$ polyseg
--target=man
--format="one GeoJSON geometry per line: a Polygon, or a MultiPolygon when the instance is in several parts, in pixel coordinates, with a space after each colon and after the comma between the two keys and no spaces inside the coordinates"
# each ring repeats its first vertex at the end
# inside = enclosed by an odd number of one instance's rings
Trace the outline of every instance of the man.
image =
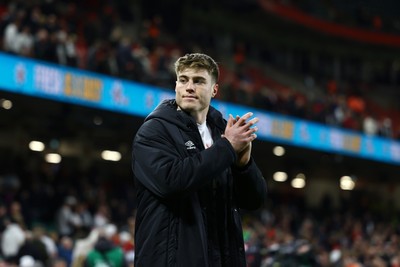
{"type": "Polygon", "coordinates": [[[112,224],[108,224],[101,228],[99,233],[99,237],[95,244],[93,249],[88,253],[86,258],[84,262],[84,267],[124,267],[128,266],[125,257],[125,255],[121,247],[117,246],[113,243],[112,239],[117,232],[117,227],[112,224]]]}
{"type": "Polygon", "coordinates": [[[226,123],[219,111],[210,106],[211,99],[217,94],[219,70],[214,60],[207,55],[195,53],[186,55],[178,59],[175,64],[177,79],[175,89],[177,99],[163,101],[147,118],[137,133],[133,143],[133,157],[132,166],[135,178],[138,205],[136,219],[135,242],[135,267],[168,266],[196,267],[217,266],[246,266],[241,223],[239,215],[239,208],[256,209],[262,205],[266,197],[266,182],[251,156],[251,143],[255,138],[257,118],[251,118],[251,112],[234,119],[231,115],[226,123]]]}

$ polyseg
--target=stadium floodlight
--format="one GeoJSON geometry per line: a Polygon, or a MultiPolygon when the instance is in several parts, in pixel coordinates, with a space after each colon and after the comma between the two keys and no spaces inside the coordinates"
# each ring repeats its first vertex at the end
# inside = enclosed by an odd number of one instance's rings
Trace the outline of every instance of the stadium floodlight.
{"type": "Polygon", "coordinates": [[[292,187],[295,188],[304,188],[306,184],[306,180],[305,182],[306,177],[304,173],[298,173],[291,182],[292,187]]]}
{"type": "Polygon", "coordinates": [[[280,171],[276,172],[273,175],[273,179],[277,182],[283,182],[287,180],[287,173],[280,171]]]}
{"type": "Polygon", "coordinates": [[[299,188],[297,189],[304,188],[306,183],[304,178],[297,177],[295,178],[291,181],[291,186],[294,188],[299,188]]]}
{"type": "Polygon", "coordinates": [[[101,155],[102,159],[110,161],[119,161],[121,158],[121,153],[117,151],[105,150],[101,153],[101,155]]]}
{"type": "Polygon", "coordinates": [[[44,150],[45,148],[45,146],[43,142],[37,141],[32,141],[29,143],[29,147],[32,151],[36,151],[40,152],[44,150]]]}
{"type": "Polygon", "coordinates": [[[353,179],[349,176],[342,176],[340,179],[340,186],[342,190],[353,190],[355,186],[355,183],[353,179]]]}
{"type": "Polygon", "coordinates": [[[62,158],[60,154],[54,153],[48,153],[47,155],[46,153],[45,160],[49,163],[57,164],[60,163],[62,158]]]}
{"type": "Polygon", "coordinates": [[[12,101],[5,99],[0,99],[0,103],[1,107],[7,110],[11,109],[13,105],[12,101]]]}
{"type": "Polygon", "coordinates": [[[274,155],[279,157],[284,155],[285,153],[285,148],[281,146],[275,146],[273,149],[273,151],[274,155]]]}

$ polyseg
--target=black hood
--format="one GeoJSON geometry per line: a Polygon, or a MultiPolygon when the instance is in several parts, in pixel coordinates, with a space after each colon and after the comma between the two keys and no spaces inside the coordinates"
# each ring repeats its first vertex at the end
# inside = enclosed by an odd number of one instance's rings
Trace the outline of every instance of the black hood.
{"type": "MultiPolygon", "coordinates": [[[[156,107],[154,111],[149,114],[146,118],[145,121],[156,118],[164,120],[170,122],[183,129],[191,128],[193,125],[197,127],[196,121],[191,115],[182,110],[177,110],[178,107],[175,99],[168,99],[163,101],[156,107]]],[[[222,130],[225,128],[225,122],[220,112],[211,106],[210,105],[207,117],[207,123],[211,123],[222,130]]]]}

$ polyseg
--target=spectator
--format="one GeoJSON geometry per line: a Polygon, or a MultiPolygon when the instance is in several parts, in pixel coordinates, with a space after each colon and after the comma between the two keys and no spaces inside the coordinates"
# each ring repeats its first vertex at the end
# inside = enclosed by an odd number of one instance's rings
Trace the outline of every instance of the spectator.
{"type": "Polygon", "coordinates": [[[95,228],[94,227],[87,237],[80,239],[77,240],[74,247],[72,254],[72,262],[71,266],[76,267],[81,267],[83,266],[88,253],[92,250],[99,237],[99,228],[95,228]]]}
{"type": "Polygon", "coordinates": [[[118,242],[119,246],[123,249],[125,256],[126,262],[127,260],[128,265],[132,265],[134,262],[135,251],[134,248],[134,241],[132,236],[129,232],[125,231],[121,231],[119,234],[118,238],[119,238],[118,242]]]}
{"type": "Polygon", "coordinates": [[[38,225],[36,226],[34,226],[32,231],[33,231],[40,241],[45,245],[46,251],[49,257],[49,259],[53,260],[54,259],[57,257],[57,246],[55,240],[51,237],[50,236],[44,226],[38,225]]]}
{"type": "Polygon", "coordinates": [[[44,24],[45,19],[46,19],[39,5],[36,6],[32,7],[30,14],[27,19],[27,24],[30,28],[32,33],[36,33],[44,24]]]}
{"type": "Polygon", "coordinates": [[[1,236],[1,250],[2,254],[8,262],[16,262],[18,253],[20,249],[21,246],[25,243],[26,237],[25,233],[21,226],[17,223],[12,221],[7,221],[6,223],[6,227],[1,236]]]}
{"type": "Polygon", "coordinates": [[[86,202],[82,201],[78,203],[77,204],[76,209],[76,213],[79,218],[79,229],[78,229],[81,235],[86,236],[90,231],[93,226],[93,217],[89,210],[88,205],[86,202]]]}
{"type": "Polygon", "coordinates": [[[37,263],[36,262],[34,258],[30,255],[26,255],[22,256],[19,260],[19,267],[35,267],[37,263]]]}
{"type": "Polygon", "coordinates": [[[94,216],[94,227],[102,227],[109,223],[109,215],[110,217],[109,207],[105,204],[100,204],[98,207],[96,212],[94,216]]]}
{"type": "Polygon", "coordinates": [[[146,79],[146,77],[150,77],[152,72],[150,59],[149,52],[147,48],[141,45],[137,45],[133,50],[133,56],[138,63],[138,65],[143,71],[143,77],[138,81],[146,82],[150,82],[150,79],[146,79]]]}
{"type": "Polygon", "coordinates": [[[62,237],[57,247],[57,252],[58,258],[63,260],[64,261],[65,261],[67,267],[70,267],[72,263],[73,249],[74,244],[73,239],[67,236],[63,236],[65,237],[62,237]]]}
{"type": "Polygon", "coordinates": [[[93,250],[88,253],[85,263],[86,267],[104,266],[123,267],[127,266],[127,262],[123,251],[121,247],[116,246],[112,241],[113,236],[116,234],[116,226],[108,224],[100,230],[99,238],[94,246],[93,250]]]}
{"type": "Polygon", "coordinates": [[[21,228],[26,229],[26,225],[24,215],[23,215],[20,202],[16,201],[13,201],[10,205],[9,211],[9,215],[12,221],[13,221],[18,224],[21,228]]]}
{"type": "Polygon", "coordinates": [[[40,228],[36,228],[31,232],[27,232],[25,241],[19,249],[18,254],[19,259],[25,255],[29,255],[32,256],[37,263],[41,265],[46,265],[50,262],[48,262],[51,258],[46,247],[46,245],[42,240],[44,234],[42,229],[40,228]]]}
{"type": "Polygon", "coordinates": [[[35,58],[42,60],[47,60],[49,59],[48,52],[50,48],[49,34],[47,30],[43,28],[41,28],[35,34],[34,45],[33,49],[34,51],[35,58]]]}
{"type": "Polygon", "coordinates": [[[75,44],[75,40],[73,35],[69,35],[67,32],[63,31],[59,31],[57,34],[57,44],[56,49],[58,61],[59,64],[74,67],[78,66],[77,65],[77,54],[75,44]]]}
{"type": "Polygon", "coordinates": [[[26,14],[25,15],[25,11],[19,10],[16,15],[16,17],[11,19],[10,23],[5,27],[4,34],[4,45],[3,43],[4,50],[13,53],[18,53],[19,51],[17,46],[17,40],[19,32],[26,14]]]}
{"type": "Polygon", "coordinates": [[[58,211],[56,216],[57,230],[61,236],[72,236],[74,233],[77,227],[77,219],[78,215],[74,213],[74,208],[77,204],[77,199],[73,196],[68,196],[65,200],[63,204],[58,211]]]}
{"type": "Polygon", "coordinates": [[[379,129],[379,135],[383,137],[390,138],[392,138],[393,134],[392,127],[392,120],[390,118],[386,117],[381,121],[379,129]]]}
{"type": "Polygon", "coordinates": [[[31,28],[27,25],[23,25],[22,28],[21,32],[19,32],[15,38],[15,44],[14,42],[15,51],[17,54],[28,57],[32,57],[33,55],[33,49],[34,39],[31,33],[31,28]]]}
{"type": "Polygon", "coordinates": [[[363,121],[363,130],[366,135],[371,136],[375,136],[377,135],[379,130],[379,126],[377,120],[371,115],[366,115],[363,121]]]}

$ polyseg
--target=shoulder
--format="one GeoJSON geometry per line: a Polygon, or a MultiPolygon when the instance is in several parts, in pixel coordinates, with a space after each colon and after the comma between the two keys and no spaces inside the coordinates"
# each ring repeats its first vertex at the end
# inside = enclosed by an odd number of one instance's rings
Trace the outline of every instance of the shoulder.
{"type": "Polygon", "coordinates": [[[165,128],[168,126],[164,125],[167,123],[163,120],[157,119],[158,118],[154,118],[144,122],[139,129],[136,135],[139,136],[143,136],[150,137],[156,135],[158,136],[164,132],[165,132],[165,128]]]}

